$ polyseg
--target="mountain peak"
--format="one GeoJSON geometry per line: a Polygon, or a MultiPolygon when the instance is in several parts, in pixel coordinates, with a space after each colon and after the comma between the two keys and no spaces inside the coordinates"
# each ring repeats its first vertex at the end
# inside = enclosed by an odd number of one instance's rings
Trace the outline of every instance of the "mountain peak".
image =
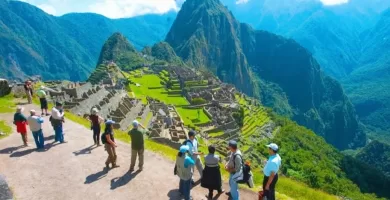
{"type": "MultiPolygon", "coordinates": [[[[108,38],[108,39],[103,46],[99,58],[98,65],[102,64],[106,62],[112,62],[110,61],[116,62],[121,59],[122,56],[124,52],[129,52],[136,53],[135,49],[132,45],[121,33],[117,32],[116,32],[108,38]]],[[[122,63],[118,63],[119,66],[122,63]]]]}

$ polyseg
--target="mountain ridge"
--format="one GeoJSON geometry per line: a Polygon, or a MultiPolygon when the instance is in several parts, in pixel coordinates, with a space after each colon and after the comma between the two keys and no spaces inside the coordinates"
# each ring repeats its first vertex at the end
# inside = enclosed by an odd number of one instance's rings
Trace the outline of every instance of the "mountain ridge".
{"type": "Polygon", "coordinates": [[[291,117],[301,124],[310,128],[315,132],[323,136],[326,140],[340,149],[354,148],[364,146],[366,141],[365,134],[360,128],[356,117],[354,108],[345,95],[343,90],[338,82],[323,74],[317,61],[312,57],[311,53],[294,41],[263,31],[257,31],[244,24],[240,24],[218,0],[208,0],[204,1],[194,0],[187,0],[183,5],[168,35],[166,40],[183,60],[188,63],[195,62],[207,67],[223,80],[234,84],[241,90],[249,95],[261,98],[264,104],[272,106],[272,102],[280,101],[280,97],[288,97],[280,102],[290,108],[291,117]],[[272,97],[267,103],[260,95],[262,90],[271,91],[277,93],[276,97],[272,97]],[[241,87],[240,80],[248,80],[252,88],[246,89],[241,87]],[[269,87],[262,82],[269,82],[283,91],[269,87]],[[229,48],[218,42],[220,41],[233,45],[229,48]],[[213,61],[223,60],[215,67],[213,61]],[[240,73],[242,69],[248,70],[248,73],[240,73]],[[236,62],[236,58],[240,58],[240,66],[236,62]],[[222,71],[227,72],[228,80],[222,71]],[[233,66],[237,66],[239,70],[235,71],[233,66]],[[185,30],[184,34],[178,30],[185,30]],[[189,41],[203,41],[201,42],[187,42],[189,41]],[[209,45],[214,49],[210,50],[209,45]]]}

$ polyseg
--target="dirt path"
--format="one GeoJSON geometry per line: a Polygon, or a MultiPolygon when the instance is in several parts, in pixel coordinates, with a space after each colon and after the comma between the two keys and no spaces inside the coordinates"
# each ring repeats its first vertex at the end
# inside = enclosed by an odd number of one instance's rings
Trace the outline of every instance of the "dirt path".
{"type": "MultiPolygon", "coordinates": [[[[46,116],[43,130],[44,130],[46,150],[41,152],[36,151],[31,132],[29,136],[30,147],[22,148],[20,135],[16,133],[0,141],[0,174],[4,175],[18,200],[50,200],[81,199],[85,200],[108,199],[122,200],[120,199],[138,199],[180,199],[177,192],[178,178],[173,175],[173,163],[162,156],[149,151],[145,152],[145,168],[143,172],[131,174],[127,173],[130,163],[130,145],[118,142],[119,146],[117,150],[119,168],[111,170],[107,173],[102,169],[107,155],[103,147],[95,148],[92,144],[92,132],[84,127],[69,120],[64,124],[65,139],[69,142],[65,144],[54,144],[54,133],[46,116]]],[[[192,190],[192,197],[197,200],[205,199],[206,190],[198,186],[192,190]]],[[[248,200],[257,199],[253,192],[241,191],[242,200],[248,200]]],[[[13,114],[1,114],[0,119],[11,122],[13,114]]],[[[35,106],[29,105],[25,108],[25,113],[32,108],[39,110],[35,106]]],[[[224,194],[218,199],[228,199],[224,194]]]]}

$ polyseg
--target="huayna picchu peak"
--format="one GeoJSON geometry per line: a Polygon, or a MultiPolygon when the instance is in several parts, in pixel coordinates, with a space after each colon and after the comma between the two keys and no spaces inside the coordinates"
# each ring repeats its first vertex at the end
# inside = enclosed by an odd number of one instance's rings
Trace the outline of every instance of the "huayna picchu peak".
{"type": "Polygon", "coordinates": [[[288,114],[293,119],[322,136],[330,143],[340,149],[355,148],[366,145],[366,134],[361,130],[353,107],[339,83],[322,72],[318,63],[307,50],[294,41],[265,31],[256,31],[246,24],[240,24],[228,10],[217,0],[188,0],[183,5],[167,36],[166,40],[174,49],[179,56],[190,66],[204,66],[211,70],[222,80],[233,84],[240,90],[251,96],[259,97],[266,106],[277,107],[283,103],[286,108],[282,114],[288,114]],[[276,95],[264,94],[264,91],[275,94],[276,95]]]}

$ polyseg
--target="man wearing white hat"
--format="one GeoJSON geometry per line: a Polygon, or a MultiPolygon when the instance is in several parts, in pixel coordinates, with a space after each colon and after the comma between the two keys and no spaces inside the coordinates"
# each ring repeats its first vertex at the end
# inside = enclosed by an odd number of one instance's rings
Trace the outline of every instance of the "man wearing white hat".
{"type": "Polygon", "coordinates": [[[41,117],[36,115],[36,111],[34,110],[30,110],[30,114],[31,114],[27,119],[29,125],[33,135],[37,148],[38,149],[43,149],[44,147],[44,138],[41,124],[45,121],[41,117]]]}
{"type": "Polygon", "coordinates": [[[145,128],[145,127],[136,120],[132,121],[133,128],[128,134],[130,135],[131,139],[131,146],[132,150],[131,157],[131,162],[129,171],[131,172],[134,171],[135,164],[138,154],[139,160],[138,168],[139,166],[139,171],[143,171],[144,157],[144,134],[146,133],[145,128]]]}
{"type": "Polygon", "coordinates": [[[97,108],[93,108],[89,117],[89,121],[91,122],[91,130],[93,130],[93,136],[94,144],[98,146],[100,146],[100,136],[101,128],[100,124],[105,121],[104,120],[101,116],[98,115],[99,110],[97,108]]]}
{"type": "Polygon", "coordinates": [[[277,153],[279,149],[278,145],[274,143],[265,146],[268,147],[270,156],[263,170],[264,174],[263,186],[264,194],[267,198],[267,200],[275,200],[275,187],[278,180],[278,172],[280,168],[281,164],[281,157],[277,153]]]}

